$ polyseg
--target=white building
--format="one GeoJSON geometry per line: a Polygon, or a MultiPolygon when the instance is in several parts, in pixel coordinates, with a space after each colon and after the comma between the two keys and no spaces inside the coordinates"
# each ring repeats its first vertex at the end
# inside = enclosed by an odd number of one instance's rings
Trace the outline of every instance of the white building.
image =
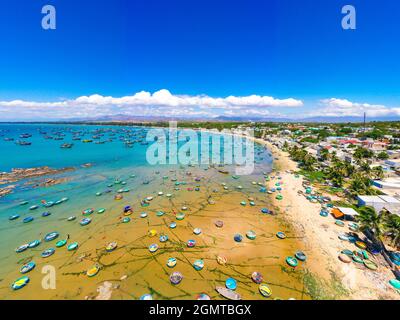
{"type": "Polygon", "coordinates": [[[357,196],[358,204],[358,206],[368,206],[372,207],[377,211],[375,212],[379,212],[385,209],[391,212],[396,212],[400,210],[400,201],[397,199],[393,197],[389,196],[357,196]]]}
{"type": "Polygon", "coordinates": [[[391,169],[396,170],[400,169],[400,159],[390,159],[385,161],[385,164],[391,168],[391,169]]]}

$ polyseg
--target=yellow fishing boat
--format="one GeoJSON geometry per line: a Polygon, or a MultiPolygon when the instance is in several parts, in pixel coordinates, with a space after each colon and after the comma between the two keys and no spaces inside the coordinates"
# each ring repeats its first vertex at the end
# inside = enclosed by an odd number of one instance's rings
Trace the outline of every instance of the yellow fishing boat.
{"type": "Polygon", "coordinates": [[[92,277],[98,274],[99,270],[100,272],[100,267],[97,265],[94,266],[88,270],[87,271],[87,276],[92,277]]]}
{"type": "Polygon", "coordinates": [[[260,293],[265,297],[270,297],[272,294],[272,292],[270,288],[265,284],[260,284],[259,289],[260,293]]]}
{"type": "Polygon", "coordinates": [[[153,237],[157,235],[157,231],[154,229],[148,231],[148,235],[149,237],[153,237]]]}

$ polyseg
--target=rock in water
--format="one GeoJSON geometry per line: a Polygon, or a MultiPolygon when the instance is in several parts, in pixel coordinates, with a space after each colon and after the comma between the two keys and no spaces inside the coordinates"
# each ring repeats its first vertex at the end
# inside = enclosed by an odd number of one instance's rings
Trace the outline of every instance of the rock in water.
{"type": "Polygon", "coordinates": [[[99,293],[96,297],[95,299],[98,300],[110,300],[112,295],[112,283],[107,281],[105,282],[97,288],[97,292],[99,293]]]}

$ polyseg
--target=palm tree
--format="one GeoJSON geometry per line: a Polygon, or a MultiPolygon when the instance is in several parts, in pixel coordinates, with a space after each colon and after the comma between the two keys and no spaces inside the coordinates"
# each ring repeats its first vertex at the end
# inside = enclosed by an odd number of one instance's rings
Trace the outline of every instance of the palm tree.
{"type": "Polygon", "coordinates": [[[344,181],[344,177],[346,177],[347,172],[345,164],[338,159],[334,159],[336,160],[332,161],[332,166],[330,167],[326,170],[327,176],[328,179],[337,187],[342,187],[344,181]]]}
{"type": "Polygon", "coordinates": [[[323,148],[323,149],[320,150],[320,158],[324,161],[328,160],[330,158],[330,154],[328,150],[328,149],[323,148]]]}
{"type": "Polygon", "coordinates": [[[287,141],[285,141],[283,146],[283,150],[285,150],[285,151],[289,149],[289,145],[287,141]]]}
{"type": "Polygon", "coordinates": [[[354,166],[350,163],[346,161],[344,163],[345,176],[347,177],[351,176],[354,172],[355,170],[354,166]]]}
{"type": "Polygon", "coordinates": [[[385,232],[391,240],[392,245],[396,246],[398,249],[400,246],[400,217],[396,215],[392,214],[387,216],[387,218],[385,222],[385,232]]]}
{"type": "Polygon", "coordinates": [[[382,166],[378,166],[373,168],[371,173],[373,178],[380,180],[384,178],[384,172],[382,166]]]}
{"type": "Polygon", "coordinates": [[[367,175],[371,172],[371,168],[368,162],[367,161],[363,161],[361,162],[360,163],[360,170],[367,174],[367,175]]]}
{"type": "Polygon", "coordinates": [[[303,167],[308,171],[313,171],[314,169],[314,167],[317,161],[316,160],[312,155],[308,154],[306,154],[303,159],[302,164],[303,162],[303,167]]]}
{"type": "Polygon", "coordinates": [[[338,152],[334,151],[330,154],[331,161],[334,162],[340,161],[338,157],[337,158],[337,153],[338,152]]]}
{"type": "Polygon", "coordinates": [[[377,213],[373,207],[366,206],[362,207],[358,210],[359,216],[358,214],[357,219],[360,224],[360,230],[365,231],[369,230],[372,231],[376,239],[382,242],[381,238],[384,233],[385,227],[385,215],[377,213]]]}
{"type": "Polygon", "coordinates": [[[368,176],[366,176],[359,172],[352,174],[352,178],[349,185],[349,189],[351,193],[353,196],[360,195],[368,195],[375,194],[374,190],[371,187],[371,182],[368,176]]]}

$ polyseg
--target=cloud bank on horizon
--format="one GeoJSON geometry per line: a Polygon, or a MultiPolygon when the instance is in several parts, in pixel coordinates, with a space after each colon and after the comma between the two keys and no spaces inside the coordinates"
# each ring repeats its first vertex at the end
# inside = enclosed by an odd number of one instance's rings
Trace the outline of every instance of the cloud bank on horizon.
{"type": "MultiPolygon", "coordinates": [[[[205,95],[172,95],[166,88],[153,93],[142,91],[129,96],[120,97],[104,96],[97,94],[79,97],[75,99],[52,102],[24,101],[25,100],[0,101],[0,121],[12,121],[23,120],[27,121],[44,120],[92,119],[116,115],[128,116],[196,118],[215,118],[221,116],[231,117],[276,118],[288,117],[283,111],[290,109],[300,109],[305,106],[303,100],[292,98],[280,99],[268,96],[253,95],[245,96],[212,97],[205,95]]],[[[298,119],[317,116],[332,117],[355,116],[362,116],[365,111],[371,117],[400,116],[400,108],[392,108],[382,105],[352,102],[345,99],[331,98],[319,100],[319,109],[306,112],[296,112],[294,117],[298,119]]]]}
{"type": "Polygon", "coordinates": [[[329,98],[331,99],[324,99],[320,101],[321,109],[313,113],[314,115],[332,117],[343,116],[354,117],[361,116],[366,113],[371,117],[375,117],[400,116],[400,107],[392,108],[382,105],[363,103],[352,102],[346,99],[329,98]]]}

